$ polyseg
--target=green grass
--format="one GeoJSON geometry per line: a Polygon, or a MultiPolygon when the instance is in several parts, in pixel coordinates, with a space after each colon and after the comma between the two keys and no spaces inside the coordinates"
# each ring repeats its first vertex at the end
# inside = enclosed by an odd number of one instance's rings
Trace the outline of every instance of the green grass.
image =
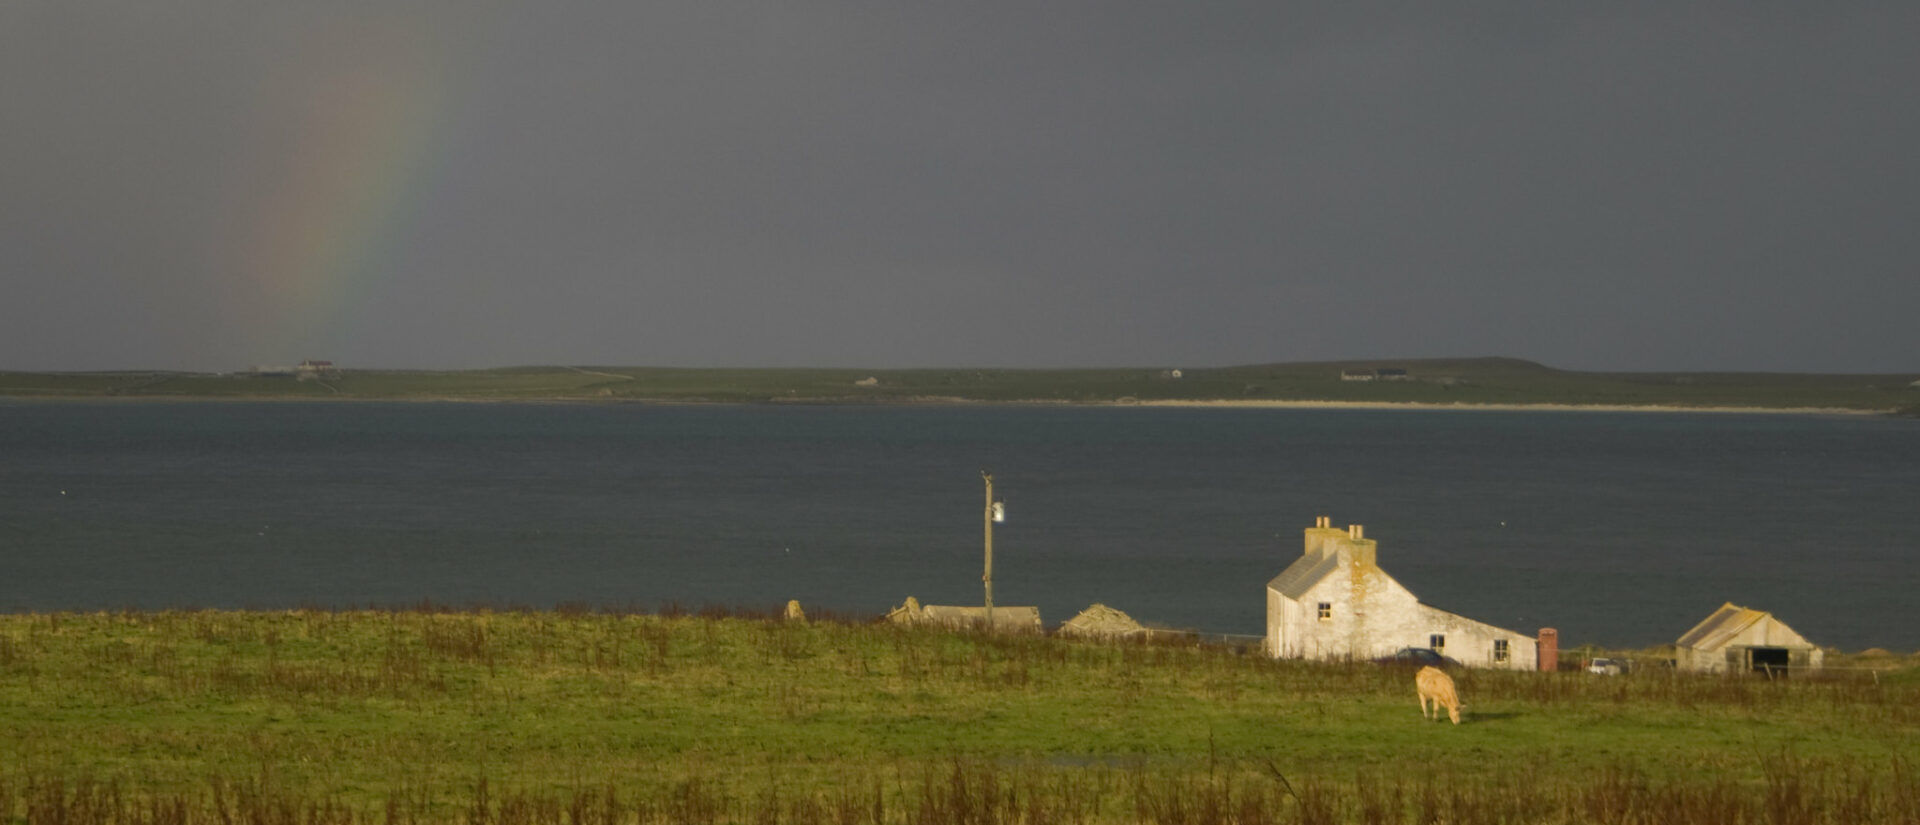
{"type": "Polygon", "coordinates": [[[1910,386],[1916,375],[1725,373],[1611,373],[1567,371],[1517,359],[1484,358],[1275,364],[1214,368],[1187,368],[1177,380],[1163,368],[1012,370],[990,369],[692,369],[612,367],[529,367],[451,372],[346,370],[322,380],[300,381],[293,377],[152,372],[47,373],[0,372],[0,397],[56,397],[539,400],[619,400],[750,403],[909,403],[935,401],[1106,403],[1221,400],[1465,404],[1665,405],[1696,407],[1832,408],[1882,411],[1920,408],[1920,390],[1910,386]],[[1341,382],[1343,369],[1404,368],[1410,381],[1341,382]]]}
{"type": "Polygon", "coordinates": [[[252,798],[254,820],[273,819],[274,805],[365,819],[399,810],[409,819],[562,821],[569,804],[621,821],[875,821],[978,821],[1364,821],[1367,801],[1411,822],[1435,804],[1503,816],[1534,806],[1540,822],[1592,804],[1701,805],[1726,794],[1754,807],[1791,791],[1813,821],[1898,821],[1920,810],[1920,672],[1910,666],[1776,681],[1645,672],[1624,677],[1468,671],[1455,677],[1471,710],[1467,725],[1429,724],[1418,717],[1409,672],[1366,665],[1277,662],[1219,647],[1090,644],[1036,637],[989,637],[857,622],[787,623],[733,615],[406,611],[186,612],[0,615],[0,820],[30,821],[33,804],[79,823],[95,794],[111,793],[119,806],[177,805],[192,822],[234,818],[252,798]]]}

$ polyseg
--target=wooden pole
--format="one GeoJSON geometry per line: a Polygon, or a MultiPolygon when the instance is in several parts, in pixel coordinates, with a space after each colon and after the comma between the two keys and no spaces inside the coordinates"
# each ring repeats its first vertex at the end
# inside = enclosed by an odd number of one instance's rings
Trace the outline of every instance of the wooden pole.
{"type": "Polygon", "coordinates": [[[994,627],[992,584],[993,518],[993,500],[992,475],[983,469],[982,474],[985,486],[984,531],[984,569],[983,580],[987,623],[990,630],[994,627]]]}

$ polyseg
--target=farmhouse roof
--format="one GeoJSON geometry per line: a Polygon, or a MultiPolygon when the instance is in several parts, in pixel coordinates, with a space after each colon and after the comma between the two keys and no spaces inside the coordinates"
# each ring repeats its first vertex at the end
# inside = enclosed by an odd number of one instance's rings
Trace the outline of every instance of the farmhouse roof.
{"type": "Polygon", "coordinates": [[[1680,647],[1711,650],[1725,646],[1743,632],[1761,622],[1771,622],[1787,636],[1804,646],[1809,644],[1790,628],[1766,612],[1726,603],[1712,614],[1681,637],[1676,644],[1680,647]]]}
{"type": "Polygon", "coordinates": [[[1338,568],[1339,558],[1337,553],[1307,553],[1295,560],[1291,565],[1270,581],[1268,587],[1291,599],[1298,600],[1338,568]]]}

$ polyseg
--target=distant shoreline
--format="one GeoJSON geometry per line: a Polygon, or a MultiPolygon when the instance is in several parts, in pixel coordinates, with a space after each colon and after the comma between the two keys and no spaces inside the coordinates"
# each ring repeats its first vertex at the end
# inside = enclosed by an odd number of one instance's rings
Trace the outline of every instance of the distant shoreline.
{"type": "Polygon", "coordinates": [[[157,372],[69,373],[0,372],[0,397],[69,401],[107,397],[156,401],[366,401],[396,403],[476,403],[929,406],[1148,406],[1236,409],[1355,409],[1437,411],[1715,412],[1814,415],[1920,415],[1920,374],[1596,373],[1562,370],[1520,359],[1490,357],[1379,362],[1300,362],[1200,368],[975,369],[709,368],[551,366],[441,371],[335,370],[299,375],[161,373],[157,372]]]}
{"type": "Polygon", "coordinates": [[[788,399],[775,398],[753,401],[670,398],[535,397],[515,398],[460,396],[412,396],[384,398],[357,396],[257,396],[81,395],[0,395],[0,402],[55,403],[310,403],[337,404],[382,403],[527,404],[699,406],[797,406],[904,407],[963,406],[1121,408],[1137,407],[1215,409],[1370,410],[1398,410],[1448,412],[1564,412],[1764,414],[1771,415],[1897,415],[1899,410],[1830,407],[1707,406],[1538,403],[1452,403],[1318,400],[1164,399],[1077,401],[1054,399],[972,399],[948,396],[928,396],[882,399],[853,397],[788,399]]]}

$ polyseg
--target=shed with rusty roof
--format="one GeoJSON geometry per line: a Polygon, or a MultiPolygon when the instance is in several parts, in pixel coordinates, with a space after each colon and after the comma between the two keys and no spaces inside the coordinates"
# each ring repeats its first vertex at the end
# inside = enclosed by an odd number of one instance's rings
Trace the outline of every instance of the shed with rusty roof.
{"type": "Polygon", "coordinates": [[[1683,670],[1720,673],[1762,672],[1770,675],[1784,675],[1795,670],[1819,669],[1823,664],[1823,651],[1767,612],[1726,603],[1681,637],[1676,644],[1676,668],[1683,670]]]}

